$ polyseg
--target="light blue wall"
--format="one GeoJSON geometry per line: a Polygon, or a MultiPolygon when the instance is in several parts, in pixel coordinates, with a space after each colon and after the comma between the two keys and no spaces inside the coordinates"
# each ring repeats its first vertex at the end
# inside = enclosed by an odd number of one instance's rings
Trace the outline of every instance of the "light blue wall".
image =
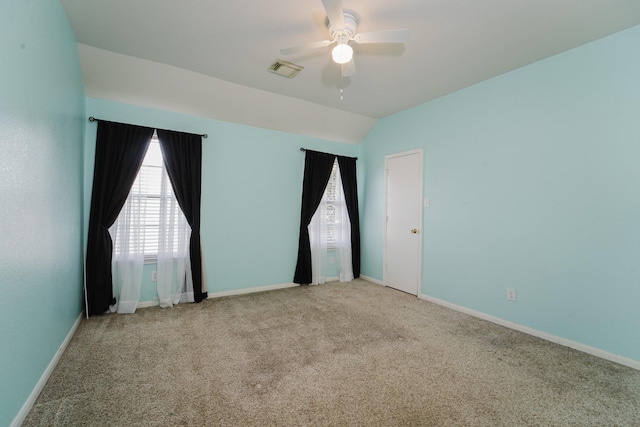
{"type": "MultiPolygon", "coordinates": [[[[295,269],[299,228],[304,154],[298,149],[302,147],[349,156],[359,156],[362,145],[345,144],[182,114],[131,105],[101,99],[87,98],[87,115],[102,119],[195,133],[206,133],[209,137],[203,140],[202,213],[201,237],[209,293],[280,284],[292,282],[295,269]]],[[[96,124],[88,124],[86,129],[85,196],[85,216],[88,216],[95,150],[96,124]]],[[[152,267],[146,266],[141,301],[150,301],[155,295],[155,284],[149,280],[152,267]]]]}
{"type": "Polygon", "coordinates": [[[84,92],[75,37],[59,2],[40,0],[1,0],[0,8],[0,287],[3,293],[0,306],[0,425],[9,425],[18,413],[82,311],[82,164],[83,160],[84,92]]]}
{"type": "Polygon", "coordinates": [[[386,154],[422,147],[425,153],[424,188],[432,206],[424,211],[423,279],[421,293],[635,360],[640,358],[640,26],[539,62],[382,120],[364,141],[366,171],[363,232],[363,274],[382,279],[384,186],[383,167],[386,154]],[[517,302],[506,301],[506,288],[517,289],[517,302]]]}

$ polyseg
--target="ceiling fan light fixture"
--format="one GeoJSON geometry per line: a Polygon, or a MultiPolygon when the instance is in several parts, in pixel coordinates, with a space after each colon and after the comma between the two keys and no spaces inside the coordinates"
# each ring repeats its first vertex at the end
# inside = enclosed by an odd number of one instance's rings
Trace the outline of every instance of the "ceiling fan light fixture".
{"type": "Polygon", "coordinates": [[[332,57],[334,61],[338,64],[345,64],[352,60],[353,54],[353,49],[346,43],[340,41],[332,50],[332,57]]]}

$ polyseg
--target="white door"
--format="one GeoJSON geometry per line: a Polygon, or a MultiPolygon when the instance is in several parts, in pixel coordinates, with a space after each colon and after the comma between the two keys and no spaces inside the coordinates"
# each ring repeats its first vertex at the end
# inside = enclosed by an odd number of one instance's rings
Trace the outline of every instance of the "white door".
{"type": "Polygon", "coordinates": [[[412,294],[417,296],[421,280],[422,212],[423,153],[422,149],[385,156],[386,190],[386,206],[385,251],[383,277],[384,285],[412,294]]]}

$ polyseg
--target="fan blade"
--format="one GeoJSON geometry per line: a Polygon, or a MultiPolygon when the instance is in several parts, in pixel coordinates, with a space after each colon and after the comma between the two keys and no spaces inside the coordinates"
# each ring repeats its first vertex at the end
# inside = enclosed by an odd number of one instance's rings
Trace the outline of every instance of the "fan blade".
{"type": "Polygon", "coordinates": [[[321,41],[313,42],[293,47],[279,50],[283,55],[287,55],[316,49],[328,46],[334,42],[326,39],[321,41]]]}
{"type": "Polygon", "coordinates": [[[344,77],[350,77],[356,74],[356,68],[354,59],[351,60],[351,61],[346,64],[343,65],[343,69],[342,72],[344,77]]]}
{"type": "Polygon", "coordinates": [[[329,19],[331,26],[336,29],[341,29],[345,28],[344,13],[342,5],[342,0],[322,0],[323,5],[329,19]]]}
{"type": "Polygon", "coordinates": [[[360,33],[356,34],[353,39],[357,43],[403,43],[407,41],[409,36],[409,29],[395,29],[393,30],[385,30],[372,32],[360,33]]]}

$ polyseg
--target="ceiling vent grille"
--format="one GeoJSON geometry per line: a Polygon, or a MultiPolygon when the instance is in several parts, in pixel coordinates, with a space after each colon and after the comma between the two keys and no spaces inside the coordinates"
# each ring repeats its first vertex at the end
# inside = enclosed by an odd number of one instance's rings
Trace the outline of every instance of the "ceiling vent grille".
{"type": "Polygon", "coordinates": [[[270,72],[289,78],[295,77],[304,67],[285,61],[277,59],[269,68],[270,72]]]}

